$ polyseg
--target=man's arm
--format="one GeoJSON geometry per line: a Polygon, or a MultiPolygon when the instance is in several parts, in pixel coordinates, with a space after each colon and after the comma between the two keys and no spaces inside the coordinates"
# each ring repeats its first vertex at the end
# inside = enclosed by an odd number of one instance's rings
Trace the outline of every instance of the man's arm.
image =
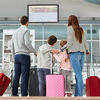
{"type": "Polygon", "coordinates": [[[32,45],[30,41],[30,32],[31,31],[27,30],[24,36],[25,43],[26,47],[30,50],[30,52],[34,53],[36,56],[36,52],[32,45]]]}
{"type": "Polygon", "coordinates": [[[13,40],[13,38],[11,42],[11,48],[12,58],[14,61],[15,52],[13,40]]]}

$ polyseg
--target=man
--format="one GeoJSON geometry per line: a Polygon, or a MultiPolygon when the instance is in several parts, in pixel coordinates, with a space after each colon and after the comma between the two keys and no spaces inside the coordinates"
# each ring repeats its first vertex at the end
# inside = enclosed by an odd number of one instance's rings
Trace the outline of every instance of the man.
{"type": "Polygon", "coordinates": [[[18,89],[20,76],[21,74],[21,94],[22,96],[26,96],[29,94],[27,93],[28,87],[28,80],[29,76],[30,62],[30,52],[35,53],[33,54],[37,55],[35,50],[32,46],[30,42],[30,32],[27,27],[28,25],[28,17],[26,16],[22,16],[20,21],[21,25],[21,27],[17,29],[14,33],[12,37],[12,56],[14,60],[15,73],[13,81],[13,85],[12,94],[14,96],[18,96],[18,89]]]}

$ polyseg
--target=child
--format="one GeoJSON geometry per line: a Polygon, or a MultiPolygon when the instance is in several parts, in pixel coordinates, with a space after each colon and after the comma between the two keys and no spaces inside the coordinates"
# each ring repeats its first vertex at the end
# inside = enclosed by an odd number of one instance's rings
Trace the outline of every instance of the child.
{"type": "MultiPolygon", "coordinates": [[[[60,52],[58,57],[56,54],[55,55],[53,51],[54,56],[57,60],[58,61],[60,62],[60,74],[64,75],[65,77],[66,75],[66,82],[67,92],[67,96],[71,96],[72,95],[71,92],[71,87],[70,83],[71,75],[71,67],[72,69],[70,62],[69,56],[67,54],[67,50],[63,51],[65,52],[60,52]]],[[[67,41],[63,39],[63,40],[60,41],[60,47],[62,48],[67,42],[67,41]]]]}
{"type": "Polygon", "coordinates": [[[51,60],[52,58],[52,66],[53,66],[55,62],[55,58],[53,56],[51,59],[51,56],[50,51],[54,50],[53,49],[53,45],[54,46],[57,40],[57,38],[56,37],[52,35],[52,36],[49,37],[47,41],[47,44],[45,44],[39,47],[38,54],[37,52],[37,57],[38,63],[37,61],[37,66],[38,70],[37,68],[39,83],[39,90],[40,96],[46,96],[46,75],[50,74],[51,64],[51,60]]]}

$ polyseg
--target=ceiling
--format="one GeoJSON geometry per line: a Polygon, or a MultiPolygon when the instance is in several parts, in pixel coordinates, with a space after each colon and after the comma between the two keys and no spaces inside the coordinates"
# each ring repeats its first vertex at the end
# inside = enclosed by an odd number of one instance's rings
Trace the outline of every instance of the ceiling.
{"type": "Polygon", "coordinates": [[[91,3],[100,4],[100,0],[83,0],[91,3]]]}
{"type": "Polygon", "coordinates": [[[69,18],[67,17],[71,15],[75,15],[80,19],[84,19],[82,18],[89,19],[99,19],[100,21],[99,17],[100,19],[100,5],[87,2],[84,2],[87,0],[0,0],[0,18],[3,19],[7,20],[7,18],[11,19],[13,18],[17,19],[24,15],[27,15],[27,4],[59,4],[59,19],[62,20],[66,20],[69,18]]]}

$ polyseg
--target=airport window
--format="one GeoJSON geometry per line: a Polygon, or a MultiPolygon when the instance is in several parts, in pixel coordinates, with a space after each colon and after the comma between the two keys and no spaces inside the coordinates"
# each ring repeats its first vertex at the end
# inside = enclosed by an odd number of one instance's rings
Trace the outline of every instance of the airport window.
{"type": "MultiPolygon", "coordinates": [[[[95,34],[97,33],[97,30],[92,30],[92,33],[95,34]]],[[[90,34],[90,30],[87,30],[87,34],[90,34]]]]}

